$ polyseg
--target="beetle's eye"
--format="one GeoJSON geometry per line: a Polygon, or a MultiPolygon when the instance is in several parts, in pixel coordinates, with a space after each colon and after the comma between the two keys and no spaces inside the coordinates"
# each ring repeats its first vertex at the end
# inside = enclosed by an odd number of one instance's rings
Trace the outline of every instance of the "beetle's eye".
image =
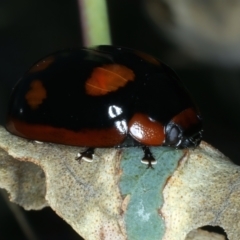
{"type": "Polygon", "coordinates": [[[179,128],[175,125],[174,125],[170,127],[167,127],[166,136],[166,142],[165,140],[166,145],[173,146],[177,146],[179,142],[181,134],[179,133],[181,133],[179,128]]]}

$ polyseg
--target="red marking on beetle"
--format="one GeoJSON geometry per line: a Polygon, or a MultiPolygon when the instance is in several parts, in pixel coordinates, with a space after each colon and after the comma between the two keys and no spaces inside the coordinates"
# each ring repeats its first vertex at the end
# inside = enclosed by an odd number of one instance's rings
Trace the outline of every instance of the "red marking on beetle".
{"type": "Polygon", "coordinates": [[[163,125],[156,121],[151,120],[147,115],[140,113],[135,113],[128,125],[129,127],[129,132],[132,137],[136,140],[145,145],[149,145],[154,146],[162,145],[165,139],[164,129],[163,125]]]}
{"type": "Polygon", "coordinates": [[[43,100],[47,98],[47,92],[42,83],[41,80],[33,80],[30,85],[30,90],[26,93],[25,98],[26,99],[28,104],[32,109],[36,109],[42,104],[43,100]]]}
{"type": "Polygon", "coordinates": [[[64,128],[60,128],[47,125],[35,124],[30,124],[17,120],[11,118],[8,119],[7,128],[10,132],[18,136],[33,140],[36,140],[45,142],[49,142],[68,145],[76,146],[95,147],[112,147],[117,145],[123,142],[127,134],[121,131],[120,131],[115,127],[110,128],[106,129],[82,129],[81,131],[77,131],[69,130],[64,128]]]}
{"type": "Polygon", "coordinates": [[[183,129],[187,129],[192,127],[193,126],[198,124],[199,122],[198,114],[196,112],[193,108],[188,108],[178,114],[174,117],[172,118],[171,122],[173,122],[177,125],[181,126],[183,129]]]}
{"type": "Polygon", "coordinates": [[[117,90],[121,87],[124,87],[128,82],[129,81],[133,81],[135,76],[133,71],[125,66],[118,64],[111,64],[107,65],[103,65],[102,67],[95,67],[90,78],[86,81],[85,85],[86,93],[89,95],[95,96],[99,96],[104,95],[117,90]]]}

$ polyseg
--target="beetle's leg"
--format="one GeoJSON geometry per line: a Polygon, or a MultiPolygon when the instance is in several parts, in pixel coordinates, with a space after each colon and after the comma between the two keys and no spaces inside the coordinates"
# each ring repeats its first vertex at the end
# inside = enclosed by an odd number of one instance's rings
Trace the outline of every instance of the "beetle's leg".
{"type": "Polygon", "coordinates": [[[94,149],[95,148],[89,148],[84,151],[80,153],[78,153],[78,156],[76,158],[77,162],[78,160],[80,164],[81,160],[88,161],[86,162],[91,162],[93,161],[94,149]]]}
{"type": "Polygon", "coordinates": [[[142,158],[141,162],[145,164],[148,164],[148,167],[146,168],[153,168],[152,164],[153,165],[157,163],[157,162],[154,158],[148,147],[144,146],[143,145],[142,149],[144,153],[144,157],[142,158]]]}

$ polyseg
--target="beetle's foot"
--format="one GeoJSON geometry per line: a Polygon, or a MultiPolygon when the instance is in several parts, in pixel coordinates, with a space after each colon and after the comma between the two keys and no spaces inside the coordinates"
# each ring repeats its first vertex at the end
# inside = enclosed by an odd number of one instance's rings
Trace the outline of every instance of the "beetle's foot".
{"type": "Polygon", "coordinates": [[[151,166],[157,164],[157,162],[150,151],[150,149],[148,147],[144,146],[143,148],[142,146],[143,153],[144,151],[144,156],[141,161],[144,164],[148,164],[148,167],[146,168],[152,168],[153,170],[153,166],[151,166]]]}
{"type": "Polygon", "coordinates": [[[83,160],[87,162],[92,162],[93,160],[94,152],[94,148],[89,148],[84,151],[80,153],[78,153],[77,157],[75,158],[80,164],[82,159],[83,160]]]}

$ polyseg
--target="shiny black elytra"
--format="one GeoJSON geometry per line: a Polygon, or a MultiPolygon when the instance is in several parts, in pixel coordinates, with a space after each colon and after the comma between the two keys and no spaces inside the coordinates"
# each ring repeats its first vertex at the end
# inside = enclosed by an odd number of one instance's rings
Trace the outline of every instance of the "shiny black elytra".
{"type": "Polygon", "coordinates": [[[91,148],[78,158],[87,157],[91,158],[95,147],[125,147],[142,146],[145,154],[143,161],[151,165],[155,161],[147,146],[170,146],[176,148],[196,147],[202,139],[202,122],[200,113],[174,71],[157,59],[147,54],[134,50],[120,47],[108,46],[100,46],[93,48],[85,48],[78,50],[68,50],[55,53],[39,61],[19,80],[14,89],[11,97],[6,128],[13,134],[29,139],[91,148]]]}

